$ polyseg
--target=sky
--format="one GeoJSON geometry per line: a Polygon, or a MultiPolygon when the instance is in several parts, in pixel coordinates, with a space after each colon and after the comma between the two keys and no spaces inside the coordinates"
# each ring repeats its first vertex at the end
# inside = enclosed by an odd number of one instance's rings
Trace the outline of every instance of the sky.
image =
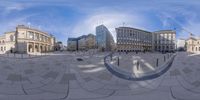
{"type": "Polygon", "coordinates": [[[177,38],[188,38],[190,32],[191,33],[199,37],[200,21],[200,0],[0,0],[0,35],[4,34],[4,32],[13,31],[17,25],[26,25],[52,34],[56,37],[57,41],[61,41],[65,44],[67,44],[67,39],[70,37],[76,37],[90,33],[95,34],[95,27],[99,25],[104,24],[109,30],[112,34],[115,40],[116,36],[115,28],[122,26],[138,28],[152,32],[160,30],[175,30],[177,33],[177,38]]]}

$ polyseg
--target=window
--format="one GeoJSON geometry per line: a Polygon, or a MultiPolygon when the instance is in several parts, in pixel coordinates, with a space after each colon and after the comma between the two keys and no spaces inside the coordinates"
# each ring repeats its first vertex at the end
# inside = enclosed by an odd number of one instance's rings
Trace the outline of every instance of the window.
{"type": "Polygon", "coordinates": [[[39,40],[39,33],[36,33],[35,36],[35,40],[39,40]]]}
{"type": "Polygon", "coordinates": [[[10,35],[10,41],[14,41],[14,36],[12,35],[10,35]]]}
{"type": "Polygon", "coordinates": [[[29,31],[28,34],[29,32],[29,39],[34,39],[34,33],[29,31]]]}
{"type": "Polygon", "coordinates": [[[39,35],[39,40],[42,41],[42,35],[39,35]]]}

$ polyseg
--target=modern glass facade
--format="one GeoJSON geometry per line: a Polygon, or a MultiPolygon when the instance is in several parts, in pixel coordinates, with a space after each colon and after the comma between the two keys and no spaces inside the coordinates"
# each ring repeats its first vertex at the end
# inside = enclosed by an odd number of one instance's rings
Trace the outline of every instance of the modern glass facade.
{"type": "Polygon", "coordinates": [[[114,42],[113,38],[111,34],[107,28],[103,25],[99,25],[101,26],[97,26],[96,29],[96,40],[97,48],[103,51],[108,51],[112,50],[112,49],[114,42]]]}

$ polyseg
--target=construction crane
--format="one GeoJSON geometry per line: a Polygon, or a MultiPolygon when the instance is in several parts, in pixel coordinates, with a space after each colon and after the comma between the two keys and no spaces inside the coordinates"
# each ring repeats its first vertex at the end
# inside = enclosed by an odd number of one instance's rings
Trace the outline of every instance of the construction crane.
{"type": "MultiPolygon", "coordinates": [[[[193,36],[192,32],[188,31],[187,29],[183,28],[182,24],[174,19],[173,19],[169,17],[167,18],[172,21],[173,22],[174,22],[180,26],[179,29],[184,31],[188,33],[189,33],[190,36],[193,36]]],[[[178,27],[175,27],[175,31],[177,28],[178,27]]],[[[174,25],[173,26],[174,28],[174,25]]]]}

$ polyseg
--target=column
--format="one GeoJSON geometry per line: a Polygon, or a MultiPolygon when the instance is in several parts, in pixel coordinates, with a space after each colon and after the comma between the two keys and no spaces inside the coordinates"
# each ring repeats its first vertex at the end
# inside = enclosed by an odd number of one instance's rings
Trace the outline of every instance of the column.
{"type": "Polygon", "coordinates": [[[35,42],[33,42],[33,52],[35,52],[35,42]]]}
{"type": "Polygon", "coordinates": [[[27,42],[27,48],[26,52],[29,53],[29,42],[27,42]]]}

